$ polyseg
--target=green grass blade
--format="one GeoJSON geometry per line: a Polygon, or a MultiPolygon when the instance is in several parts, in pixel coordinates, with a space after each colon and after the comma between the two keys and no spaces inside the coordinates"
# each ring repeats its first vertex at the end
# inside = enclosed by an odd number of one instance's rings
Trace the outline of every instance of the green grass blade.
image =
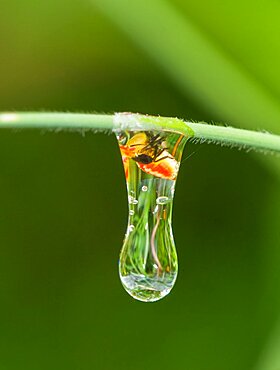
{"type": "Polygon", "coordinates": [[[238,129],[231,127],[218,126],[201,123],[187,122],[176,118],[153,116],[129,113],[116,113],[115,115],[93,114],[67,113],[50,113],[20,112],[10,113],[0,113],[0,128],[17,129],[43,129],[59,131],[61,130],[82,131],[108,131],[124,129],[129,130],[166,130],[180,133],[198,142],[211,142],[218,144],[244,148],[276,152],[280,152],[280,136],[267,133],[238,129]]]}
{"type": "Polygon", "coordinates": [[[195,26],[187,17],[182,15],[170,2],[161,0],[153,0],[147,3],[140,0],[129,1],[125,0],[92,0],[91,2],[115,23],[159,65],[163,68],[166,73],[185,94],[195,97],[198,102],[214,112],[223,120],[244,127],[257,129],[264,128],[275,132],[279,131],[280,113],[280,105],[276,98],[269,93],[257,80],[239,65],[195,26]]]}
{"type": "Polygon", "coordinates": [[[257,365],[254,370],[276,370],[280,369],[280,321],[279,319],[277,323],[273,332],[270,337],[262,354],[261,355],[257,365]]]}

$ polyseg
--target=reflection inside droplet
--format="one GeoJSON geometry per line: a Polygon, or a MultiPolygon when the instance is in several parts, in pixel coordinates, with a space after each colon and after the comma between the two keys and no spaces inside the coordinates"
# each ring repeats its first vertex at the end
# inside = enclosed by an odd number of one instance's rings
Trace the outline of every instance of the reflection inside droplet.
{"type": "Polygon", "coordinates": [[[127,184],[129,209],[129,217],[127,230],[120,256],[119,265],[120,278],[125,289],[131,296],[140,301],[149,302],[157,301],[167,295],[173,287],[176,280],[178,268],[177,256],[173,236],[171,222],[174,189],[182,153],[186,138],[178,134],[163,132],[134,132],[122,131],[117,134],[123,161],[127,184]]]}

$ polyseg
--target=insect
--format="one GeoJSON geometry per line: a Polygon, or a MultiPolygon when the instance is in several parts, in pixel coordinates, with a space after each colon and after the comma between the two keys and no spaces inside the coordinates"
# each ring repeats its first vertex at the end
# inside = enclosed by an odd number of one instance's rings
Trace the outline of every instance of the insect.
{"type": "Polygon", "coordinates": [[[120,145],[124,164],[128,165],[128,158],[134,160],[139,168],[143,171],[154,176],[172,180],[175,180],[178,172],[179,164],[172,154],[169,153],[167,149],[167,145],[164,138],[158,134],[154,135],[150,133],[141,132],[136,134],[129,139],[126,145],[120,145]]]}

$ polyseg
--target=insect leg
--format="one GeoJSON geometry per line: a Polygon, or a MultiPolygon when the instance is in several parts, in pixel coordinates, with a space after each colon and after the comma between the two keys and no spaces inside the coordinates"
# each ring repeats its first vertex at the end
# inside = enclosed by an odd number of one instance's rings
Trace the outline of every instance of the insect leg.
{"type": "Polygon", "coordinates": [[[162,160],[169,158],[170,159],[174,159],[174,157],[170,156],[165,156],[157,160],[153,161],[154,163],[159,162],[162,160]]]}

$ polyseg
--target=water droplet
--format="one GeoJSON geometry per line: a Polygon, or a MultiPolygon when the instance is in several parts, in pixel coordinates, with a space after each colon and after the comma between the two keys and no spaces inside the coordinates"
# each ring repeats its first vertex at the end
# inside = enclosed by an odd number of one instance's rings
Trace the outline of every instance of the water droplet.
{"type": "Polygon", "coordinates": [[[135,299],[146,302],[155,302],[168,294],[174,285],[177,277],[178,265],[176,250],[171,225],[173,195],[176,178],[183,149],[186,139],[177,134],[164,132],[132,132],[123,131],[121,137],[127,137],[119,142],[122,156],[125,157],[124,165],[128,192],[128,201],[133,210],[129,210],[129,215],[134,215],[133,220],[134,226],[129,223],[120,256],[119,267],[120,278],[125,289],[135,299]],[[143,150],[155,137],[147,152],[143,150]],[[142,163],[140,155],[145,156],[142,163]],[[159,158],[155,157],[156,153],[160,153],[159,158]],[[138,156],[137,161],[134,159],[138,156]]]}

